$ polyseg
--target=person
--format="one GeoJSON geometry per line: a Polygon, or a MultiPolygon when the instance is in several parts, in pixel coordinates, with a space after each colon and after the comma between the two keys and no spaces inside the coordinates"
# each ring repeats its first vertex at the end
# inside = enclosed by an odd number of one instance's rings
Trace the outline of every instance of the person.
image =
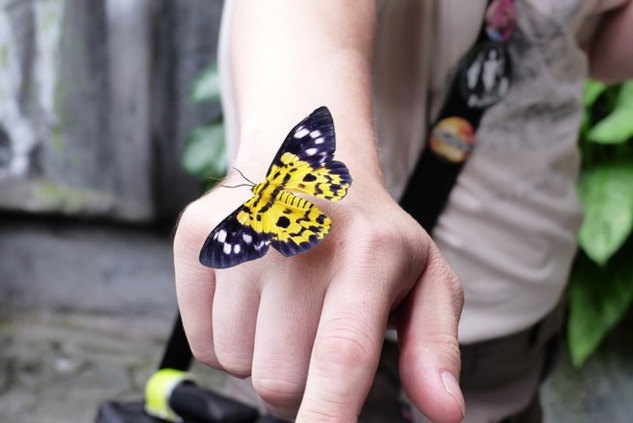
{"type": "Polygon", "coordinates": [[[614,83],[633,75],[633,54],[628,45],[633,36],[633,0],[530,0],[494,1],[496,8],[515,7],[489,32],[506,43],[513,73],[501,99],[483,112],[474,148],[433,231],[433,240],[398,203],[426,143],[429,129],[441,111],[460,61],[476,40],[489,5],[487,1],[423,0],[342,2],[337,0],[269,1],[226,0],[221,37],[220,66],[223,83],[223,105],[232,166],[256,182],[263,180],[266,170],[289,129],[319,106],[326,105],[333,114],[337,144],[336,159],[345,162],[354,180],[343,202],[314,201],[332,221],[332,230],[316,249],[288,259],[271,250],[265,257],[223,270],[206,269],[197,259],[209,231],[252,195],[248,189],[221,188],[242,183],[242,178],[231,170],[222,184],[185,208],[173,242],[178,302],[192,351],[199,361],[249,381],[266,408],[281,417],[307,421],[341,421],[372,420],[362,410],[379,364],[386,328],[397,331],[399,380],[418,420],[439,422],[540,421],[537,390],[559,320],[549,318],[559,306],[575,248],[575,233],[582,219],[574,188],[580,161],[575,146],[582,105],[583,84],[588,75],[614,83]],[[550,323],[542,334],[544,318],[550,323]]]}

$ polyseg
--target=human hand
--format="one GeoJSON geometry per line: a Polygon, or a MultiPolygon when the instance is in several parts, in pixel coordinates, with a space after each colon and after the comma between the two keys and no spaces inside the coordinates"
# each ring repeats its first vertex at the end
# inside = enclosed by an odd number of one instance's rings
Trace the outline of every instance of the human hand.
{"type": "Polygon", "coordinates": [[[457,382],[460,364],[457,336],[457,326],[462,304],[461,286],[430,239],[418,224],[395,203],[382,187],[354,174],[355,182],[344,201],[334,204],[313,200],[332,220],[331,232],[320,245],[306,253],[288,259],[271,249],[264,258],[228,269],[216,270],[203,267],[198,260],[199,252],[210,230],[249,196],[246,190],[216,189],[190,205],[183,214],[174,242],[174,253],[178,299],[183,321],[194,356],[203,363],[241,377],[251,376],[255,390],[273,412],[287,418],[297,417],[297,421],[355,421],[373,380],[386,327],[390,325],[398,330],[401,353],[400,366],[403,385],[412,402],[433,421],[454,422],[463,419],[463,400],[457,382]]]}

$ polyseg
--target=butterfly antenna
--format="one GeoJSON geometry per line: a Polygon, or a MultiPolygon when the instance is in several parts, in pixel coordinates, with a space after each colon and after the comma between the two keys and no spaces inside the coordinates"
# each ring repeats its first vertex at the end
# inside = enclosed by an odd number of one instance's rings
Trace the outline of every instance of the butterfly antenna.
{"type": "Polygon", "coordinates": [[[254,186],[250,184],[240,184],[238,185],[230,186],[226,185],[222,185],[223,188],[231,188],[248,187],[252,188],[254,186]]]}
{"type": "Polygon", "coordinates": [[[254,186],[256,184],[252,182],[252,181],[245,177],[245,175],[238,169],[234,167],[232,168],[237,171],[242,177],[244,179],[251,184],[250,185],[250,186],[254,186]]]}

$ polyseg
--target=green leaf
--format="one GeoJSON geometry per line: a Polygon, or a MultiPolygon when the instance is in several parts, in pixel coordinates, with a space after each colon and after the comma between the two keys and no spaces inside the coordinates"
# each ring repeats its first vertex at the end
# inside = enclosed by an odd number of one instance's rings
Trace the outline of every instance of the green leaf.
{"type": "Polygon", "coordinates": [[[190,101],[194,103],[215,102],[220,100],[220,87],[217,64],[213,64],[202,71],[202,73],[195,79],[190,97],[190,101]]]}
{"type": "Polygon", "coordinates": [[[224,176],[226,172],[227,164],[225,150],[225,139],[224,126],[222,120],[217,121],[203,126],[198,127],[192,131],[188,138],[182,153],[181,160],[182,165],[186,172],[204,182],[214,181],[224,176]]]}
{"type": "Polygon", "coordinates": [[[624,143],[633,137],[633,110],[626,108],[618,108],[599,122],[588,132],[587,137],[592,142],[603,144],[620,144],[624,143]]]}
{"type": "Polygon", "coordinates": [[[624,108],[630,110],[628,111],[633,111],[633,81],[628,81],[621,84],[620,87],[615,105],[616,109],[624,108]]]}
{"type": "Polygon", "coordinates": [[[583,103],[585,107],[590,107],[596,100],[606,89],[607,85],[601,82],[592,80],[588,80],[585,85],[585,90],[583,98],[583,103]]]}
{"type": "Polygon", "coordinates": [[[578,193],[585,212],[585,219],[578,235],[579,244],[591,259],[603,266],[620,247],[630,234],[633,227],[633,161],[628,160],[597,165],[584,173],[580,181],[578,193]]]}
{"type": "Polygon", "coordinates": [[[587,137],[590,141],[602,144],[621,144],[626,142],[633,137],[633,82],[627,82],[620,85],[614,105],[614,111],[601,120],[587,133],[587,137]]]}
{"type": "Polygon", "coordinates": [[[575,262],[570,279],[570,284],[568,293],[569,303],[569,317],[567,331],[567,341],[572,361],[577,366],[581,366],[591,355],[599,345],[603,338],[620,319],[631,305],[633,300],[633,266],[631,266],[631,257],[633,253],[633,241],[627,243],[626,247],[615,256],[613,260],[606,269],[600,268],[586,256],[580,253],[575,262]]]}

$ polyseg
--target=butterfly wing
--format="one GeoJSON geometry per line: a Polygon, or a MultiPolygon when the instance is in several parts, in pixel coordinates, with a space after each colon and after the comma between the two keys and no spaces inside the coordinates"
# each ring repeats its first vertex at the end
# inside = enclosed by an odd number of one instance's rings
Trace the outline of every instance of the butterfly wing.
{"type": "Polygon", "coordinates": [[[314,169],[299,162],[294,169],[297,169],[294,173],[293,177],[288,180],[284,186],[284,189],[294,192],[303,193],[335,202],[339,201],[344,198],[350,185],[352,180],[346,167],[342,162],[336,161],[332,161],[324,167],[318,169],[314,169]]]}
{"type": "Polygon", "coordinates": [[[282,191],[277,195],[275,200],[265,215],[264,223],[273,234],[271,242],[272,246],[286,257],[292,256],[309,250],[317,245],[328,233],[331,225],[331,220],[312,203],[304,199],[282,191]]]}
{"type": "Polygon", "coordinates": [[[266,177],[269,181],[285,190],[304,193],[332,201],[338,201],[345,196],[352,180],[348,170],[342,162],[332,160],[336,147],[333,120],[327,107],[320,107],[294,127],[287,136],[272,162],[266,177]]]}
{"type": "Polygon", "coordinates": [[[256,225],[249,206],[253,201],[254,197],[237,209],[221,222],[208,236],[201,250],[199,260],[205,266],[218,269],[232,267],[241,263],[262,257],[268,251],[273,234],[269,232],[264,232],[261,225],[256,225]]]}
{"type": "Polygon", "coordinates": [[[299,123],[289,133],[276,155],[266,175],[266,183],[254,186],[254,196],[220,223],[209,235],[200,253],[200,263],[213,268],[226,268],[261,257],[266,253],[271,244],[284,256],[291,256],[307,251],[317,245],[329,232],[331,221],[315,205],[304,199],[293,195],[289,191],[304,193],[336,202],[345,196],[352,180],[348,170],[343,163],[333,160],[335,149],[335,137],[332,117],[327,107],[321,107],[299,123]]]}

